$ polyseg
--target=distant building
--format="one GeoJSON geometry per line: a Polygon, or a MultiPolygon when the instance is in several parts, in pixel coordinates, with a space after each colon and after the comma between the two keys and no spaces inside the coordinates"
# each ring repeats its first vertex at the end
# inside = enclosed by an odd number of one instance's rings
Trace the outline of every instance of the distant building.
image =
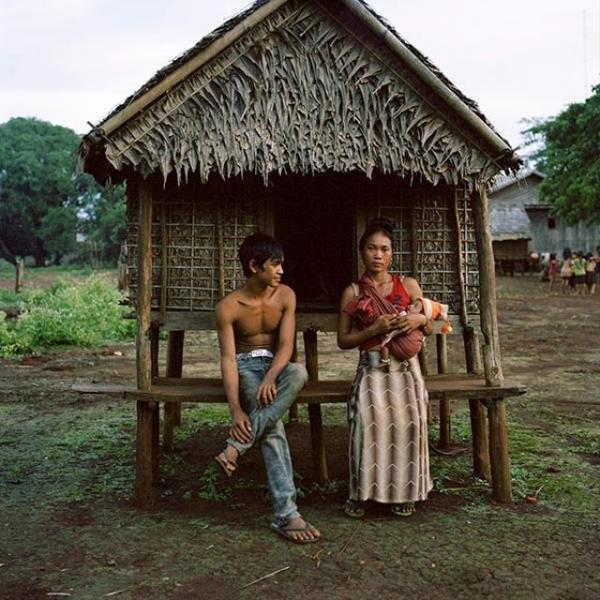
{"type": "Polygon", "coordinates": [[[539,185],[545,177],[543,173],[530,167],[520,171],[516,176],[500,176],[490,192],[490,218],[495,256],[497,260],[520,260],[526,257],[529,252],[554,252],[560,255],[565,247],[586,252],[595,250],[600,243],[600,225],[588,226],[581,222],[574,225],[567,225],[563,219],[553,214],[551,205],[540,202],[539,195],[539,185]]]}

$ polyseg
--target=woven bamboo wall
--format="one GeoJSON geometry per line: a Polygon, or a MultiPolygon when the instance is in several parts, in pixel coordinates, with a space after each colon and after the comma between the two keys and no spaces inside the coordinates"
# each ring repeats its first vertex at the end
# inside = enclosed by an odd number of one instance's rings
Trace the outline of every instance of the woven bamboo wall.
{"type": "Polygon", "coordinates": [[[395,199],[380,199],[370,207],[367,218],[384,217],[395,222],[394,257],[393,272],[401,274],[413,274],[420,282],[426,297],[448,304],[452,314],[460,314],[461,293],[459,275],[458,246],[452,194],[456,194],[457,211],[461,232],[461,247],[463,276],[468,314],[479,314],[479,276],[475,235],[468,195],[461,190],[456,191],[430,186],[420,186],[413,195],[405,195],[395,199]]]}
{"type": "MultiPolygon", "coordinates": [[[[256,203],[239,196],[236,201],[229,201],[226,195],[208,186],[201,195],[193,191],[182,192],[175,195],[163,193],[153,202],[152,248],[153,270],[152,307],[158,311],[161,307],[161,293],[163,281],[167,283],[164,295],[164,309],[170,311],[212,310],[222,295],[242,285],[245,280],[237,255],[239,246],[244,238],[259,230],[258,207],[256,203]],[[222,236],[222,270],[220,266],[219,230],[222,236]],[[162,246],[162,239],[166,240],[166,251],[162,246]],[[162,265],[165,258],[166,275],[162,265]]],[[[137,278],[137,201],[133,198],[128,201],[128,238],[131,298],[135,298],[137,278]]]]}
{"type": "MultiPolygon", "coordinates": [[[[212,311],[222,295],[243,284],[245,279],[237,257],[238,246],[247,235],[265,228],[266,205],[272,206],[286,217],[284,198],[292,188],[298,200],[316,193],[312,177],[304,185],[301,178],[281,178],[269,188],[264,188],[259,177],[242,179],[180,188],[174,187],[158,194],[153,206],[153,309],[160,310],[162,289],[163,311],[212,311]],[[222,252],[219,251],[219,230],[222,236],[222,252]],[[162,248],[161,239],[166,239],[166,249],[162,248]],[[166,265],[166,273],[162,270],[163,259],[166,265]]],[[[358,216],[361,211],[366,219],[385,216],[396,223],[393,271],[404,275],[413,274],[420,282],[427,297],[449,304],[452,314],[460,314],[461,298],[459,264],[462,268],[468,314],[478,314],[479,282],[476,245],[468,194],[450,187],[409,183],[393,176],[376,175],[371,181],[356,175],[335,176],[346,183],[339,193],[350,202],[357,201],[362,208],[357,213],[356,221],[359,237],[363,227],[358,216]],[[460,226],[460,237],[456,231],[456,216],[460,226]],[[459,262],[459,238],[462,258],[459,262]]],[[[129,258],[131,270],[131,295],[135,299],[137,250],[137,202],[133,196],[129,202],[129,258]]],[[[326,257],[331,238],[315,239],[314,228],[308,227],[305,233],[305,244],[324,244],[321,256],[326,257]]],[[[300,236],[293,245],[302,247],[304,237],[300,236]]],[[[352,260],[352,247],[347,250],[348,260],[352,260]]],[[[325,187],[325,182],[317,180],[317,187],[325,187]]],[[[335,298],[331,304],[332,311],[337,309],[335,298]]],[[[291,241],[280,239],[285,248],[291,241]]],[[[310,215],[319,220],[318,210],[310,215]]],[[[299,302],[306,300],[299,291],[299,302]]]]}

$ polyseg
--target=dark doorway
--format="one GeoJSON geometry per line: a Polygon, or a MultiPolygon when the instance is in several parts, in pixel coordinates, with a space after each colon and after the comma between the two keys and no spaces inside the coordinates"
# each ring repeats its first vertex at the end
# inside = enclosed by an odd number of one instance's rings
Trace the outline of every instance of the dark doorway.
{"type": "Polygon", "coordinates": [[[328,310],[337,309],[342,290],[355,278],[355,231],[356,200],[350,184],[351,177],[339,175],[319,175],[312,177],[291,176],[278,178],[272,187],[275,217],[275,235],[281,242],[285,251],[284,281],[296,291],[299,310],[328,310]]]}

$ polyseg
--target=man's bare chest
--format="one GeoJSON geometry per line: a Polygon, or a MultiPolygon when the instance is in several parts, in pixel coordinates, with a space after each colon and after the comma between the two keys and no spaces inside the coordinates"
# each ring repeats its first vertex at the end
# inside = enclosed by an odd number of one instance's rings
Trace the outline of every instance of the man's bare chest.
{"type": "Polygon", "coordinates": [[[235,329],[237,333],[245,336],[249,336],[272,333],[278,330],[283,314],[283,307],[277,303],[271,302],[252,304],[239,302],[238,305],[237,317],[235,321],[235,329]]]}

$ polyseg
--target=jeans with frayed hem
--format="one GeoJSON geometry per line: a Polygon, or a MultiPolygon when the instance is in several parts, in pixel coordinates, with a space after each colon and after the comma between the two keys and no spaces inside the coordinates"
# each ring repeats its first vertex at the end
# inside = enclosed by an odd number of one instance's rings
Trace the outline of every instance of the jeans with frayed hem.
{"type": "Polygon", "coordinates": [[[297,497],[293,476],[293,469],[285,430],[281,419],[293,404],[299,391],[303,388],[308,378],[305,367],[297,363],[289,363],[279,375],[276,381],[277,395],[272,405],[258,408],[256,401],[257,391],[272,362],[271,357],[252,357],[247,354],[236,355],[239,378],[239,391],[241,407],[247,413],[252,425],[252,440],[244,444],[230,437],[226,444],[235,447],[241,456],[257,443],[260,447],[267,472],[268,484],[272,499],[275,525],[282,526],[299,515],[296,502],[297,497]]]}

